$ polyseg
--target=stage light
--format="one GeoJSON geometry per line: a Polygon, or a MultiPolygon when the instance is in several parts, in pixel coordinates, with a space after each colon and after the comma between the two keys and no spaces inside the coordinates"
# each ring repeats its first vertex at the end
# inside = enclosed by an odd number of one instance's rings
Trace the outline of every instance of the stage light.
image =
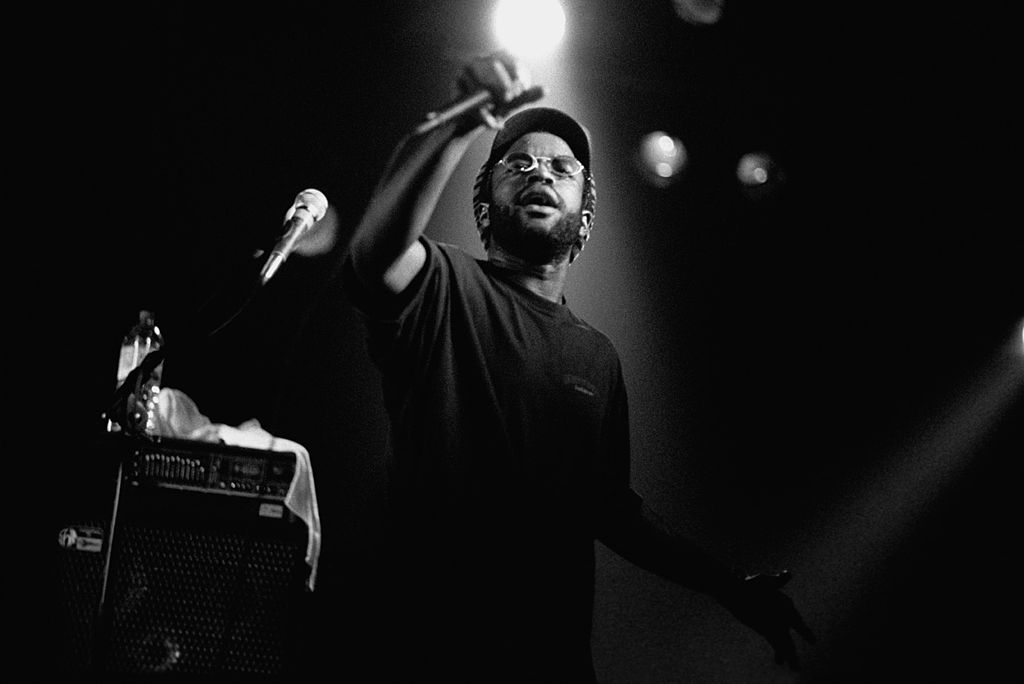
{"type": "Polygon", "coordinates": [[[717,23],[722,15],[725,0],[671,0],[677,16],[682,20],[693,25],[707,25],[717,23]]]}
{"type": "Polygon", "coordinates": [[[494,32],[500,44],[514,54],[524,57],[536,57],[550,52],[560,43],[565,31],[566,17],[558,0],[501,0],[497,5],[493,18],[494,32]]]}
{"type": "Polygon", "coordinates": [[[768,153],[759,151],[745,154],[739,160],[736,169],[736,175],[743,193],[751,199],[762,199],[774,195],[780,187],[784,184],[785,176],[784,170],[768,153]]]}
{"type": "Polygon", "coordinates": [[[748,187],[753,187],[763,185],[774,179],[777,169],[772,159],[766,153],[756,152],[743,155],[738,163],[736,173],[741,184],[748,187]]]}
{"type": "Polygon", "coordinates": [[[677,181],[685,170],[688,162],[688,154],[681,140],[663,131],[655,131],[646,135],[641,139],[637,156],[638,166],[649,182],[658,187],[666,187],[677,181]]]}

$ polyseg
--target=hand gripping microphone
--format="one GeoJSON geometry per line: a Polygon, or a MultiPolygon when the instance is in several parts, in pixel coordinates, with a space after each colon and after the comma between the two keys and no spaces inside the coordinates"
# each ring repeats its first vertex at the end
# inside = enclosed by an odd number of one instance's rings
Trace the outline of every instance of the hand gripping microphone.
{"type": "MultiPolygon", "coordinates": [[[[425,120],[413,131],[418,135],[424,134],[473,109],[494,105],[494,94],[487,90],[480,91],[464,97],[445,107],[440,111],[428,113],[425,120]]],[[[504,105],[508,111],[541,99],[545,94],[542,86],[534,86],[527,89],[516,98],[504,105]]]]}
{"type": "Polygon", "coordinates": [[[292,206],[285,215],[285,233],[273,249],[260,274],[261,284],[266,284],[288,257],[298,242],[326,213],[328,206],[328,200],[321,191],[314,189],[307,189],[298,194],[292,206]]]}

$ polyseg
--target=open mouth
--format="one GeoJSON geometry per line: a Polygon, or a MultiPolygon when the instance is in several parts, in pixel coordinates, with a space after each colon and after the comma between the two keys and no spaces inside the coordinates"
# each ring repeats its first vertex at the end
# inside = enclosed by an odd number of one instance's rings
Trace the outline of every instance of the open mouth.
{"type": "Polygon", "coordinates": [[[536,188],[524,191],[517,199],[517,204],[526,216],[535,219],[545,219],[557,213],[561,206],[558,196],[552,190],[544,188],[536,188]]]}
{"type": "Polygon", "coordinates": [[[534,189],[523,192],[518,199],[517,204],[529,210],[544,207],[542,208],[558,209],[560,205],[558,198],[553,191],[540,189],[534,189]]]}

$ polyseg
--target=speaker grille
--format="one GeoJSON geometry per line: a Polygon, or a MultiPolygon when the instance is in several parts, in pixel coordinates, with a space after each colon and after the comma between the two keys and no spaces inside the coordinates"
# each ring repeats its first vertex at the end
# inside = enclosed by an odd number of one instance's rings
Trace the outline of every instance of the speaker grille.
{"type": "Polygon", "coordinates": [[[260,539],[228,532],[132,525],[119,531],[116,566],[110,587],[110,643],[106,669],[118,672],[157,673],[234,672],[272,674],[288,667],[291,618],[303,579],[296,571],[303,566],[304,546],[274,539],[260,539]]]}

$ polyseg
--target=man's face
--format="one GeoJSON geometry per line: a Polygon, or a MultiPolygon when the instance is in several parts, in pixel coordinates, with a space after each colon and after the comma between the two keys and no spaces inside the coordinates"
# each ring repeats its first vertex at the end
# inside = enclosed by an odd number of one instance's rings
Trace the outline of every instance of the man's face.
{"type": "MultiPolygon", "coordinates": [[[[583,231],[590,219],[581,217],[584,183],[584,173],[563,177],[553,171],[548,161],[542,160],[531,170],[524,172],[514,170],[500,163],[492,170],[491,237],[505,249],[531,263],[542,264],[552,263],[564,257],[583,231]]],[[[552,158],[563,155],[573,156],[573,152],[567,143],[558,136],[544,132],[531,132],[518,139],[506,152],[505,159],[521,151],[537,157],[552,158]]]]}

